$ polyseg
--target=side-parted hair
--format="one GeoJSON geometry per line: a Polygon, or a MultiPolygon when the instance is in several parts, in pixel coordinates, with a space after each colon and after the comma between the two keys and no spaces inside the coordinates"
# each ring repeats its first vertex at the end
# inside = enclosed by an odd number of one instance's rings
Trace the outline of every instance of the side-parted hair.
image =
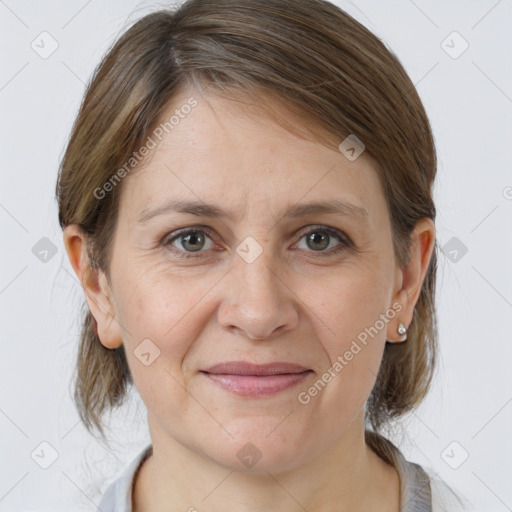
{"type": "MultiPolygon", "coordinates": [[[[189,0],[178,6],[154,12],[139,19],[116,40],[96,69],[86,91],[61,163],[56,190],[61,228],[76,223],[87,236],[89,257],[93,268],[102,270],[109,280],[109,263],[122,183],[109,187],[104,186],[148,139],[166,106],[183,86],[190,85],[232,99],[238,96],[267,108],[263,97],[274,97],[304,121],[304,126],[318,137],[328,132],[339,143],[352,134],[365,144],[365,154],[373,158],[389,211],[395,258],[402,269],[408,263],[411,234],[417,221],[425,217],[435,220],[436,212],[432,196],[437,164],[433,136],[425,110],[415,88],[397,57],[378,37],[334,4],[321,0],[189,0]]],[[[377,432],[391,421],[418,406],[428,392],[437,359],[437,321],[435,307],[435,281],[437,265],[437,241],[404,343],[387,343],[376,382],[366,405],[366,441],[388,462],[390,455],[377,432]]],[[[91,313],[86,304],[78,352],[74,397],[81,419],[92,435],[95,427],[103,436],[102,413],[121,405],[132,382],[123,346],[110,350],[100,343],[91,313]]],[[[292,130],[292,124],[275,117],[269,108],[268,115],[292,130]]]]}

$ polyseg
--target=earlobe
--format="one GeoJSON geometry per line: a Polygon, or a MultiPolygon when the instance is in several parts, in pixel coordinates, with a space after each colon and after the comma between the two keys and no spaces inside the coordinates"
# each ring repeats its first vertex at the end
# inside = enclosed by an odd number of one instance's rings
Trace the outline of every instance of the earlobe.
{"type": "Polygon", "coordinates": [[[411,237],[410,252],[409,262],[405,268],[401,270],[401,279],[393,298],[393,303],[400,304],[401,309],[397,314],[394,322],[390,322],[388,326],[387,341],[394,342],[399,342],[406,341],[408,333],[400,334],[404,330],[399,328],[401,323],[407,331],[413,319],[414,309],[419,298],[424,280],[430,263],[435,244],[435,224],[430,218],[424,218],[417,222],[411,237]]]}
{"type": "Polygon", "coordinates": [[[407,340],[407,332],[410,324],[409,313],[410,303],[406,289],[400,288],[393,298],[392,306],[392,310],[396,312],[396,313],[392,320],[388,323],[386,340],[391,343],[399,343],[407,340]]]}
{"type": "Polygon", "coordinates": [[[107,280],[103,272],[93,267],[87,253],[87,237],[77,225],[69,225],[64,230],[64,243],[68,257],[73,268],[84,291],[87,303],[95,321],[98,336],[101,342],[106,348],[113,349],[119,347],[122,343],[122,334],[118,323],[115,318],[116,314],[107,280]]]}

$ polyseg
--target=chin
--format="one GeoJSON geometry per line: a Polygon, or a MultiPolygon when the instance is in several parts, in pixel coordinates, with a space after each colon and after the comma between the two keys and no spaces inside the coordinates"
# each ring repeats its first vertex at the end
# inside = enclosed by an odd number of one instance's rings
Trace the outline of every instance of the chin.
{"type": "Polygon", "coordinates": [[[209,439],[209,445],[205,448],[205,452],[211,459],[231,470],[252,473],[281,472],[292,469],[305,460],[310,449],[306,445],[303,432],[302,434],[294,428],[286,428],[286,421],[280,424],[274,417],[265,418],[261,417],[235,421],[236,429],[233,424],[227,424],[225,429],[232,434],[233,438],[226,436],[220,440],[209,439]]]}
{"type": "Polygon", "coordinates": [[[245,473],[256,474],[279,473],[294,469],[301,463],[300,456],[301,454],[294,451],[282,451],[277,453],[273,450],[266,447],[259,448],[253,443],[248,442],[239,449],[235,454],[226,452],[213,454],[212,458],[217,464],[221,465],[230,470],[245,473]]]}

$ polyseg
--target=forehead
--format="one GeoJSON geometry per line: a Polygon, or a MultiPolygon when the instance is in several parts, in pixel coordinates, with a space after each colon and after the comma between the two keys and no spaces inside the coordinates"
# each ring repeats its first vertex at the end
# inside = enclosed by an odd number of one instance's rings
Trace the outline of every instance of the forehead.
{"type": "MultiPolygon", "coordinates": [[[[368,210],[370,217],[385,206],[373,160],[363,154],[354,161],[348,160],[333,143],[333,148],[291,132],[273,120],[255,103],[248,105],[242,101],[235,101],[214,95],[202,95],[194,88],[186,88],[174,97],[162,114],[157,127],[173,118],[172,128],[168,125],[161,138],[153,137],[156,143],[147,160],[126,179],[121,201],[138,219],[150,210],[148,206],[162,204],[170,200],[203,202],[228,206],[235,218],[240,218],[254,205],[277,214],[280,207],[301,202],[344,201],[368,210]],[[182,107],[195,104],[193,108],[182,107]]],[[[276,114],[285,117],[287,123],[293,125],[295,120],[300,134],[300,120],[276,101],[271,107],[276,114]]]]}

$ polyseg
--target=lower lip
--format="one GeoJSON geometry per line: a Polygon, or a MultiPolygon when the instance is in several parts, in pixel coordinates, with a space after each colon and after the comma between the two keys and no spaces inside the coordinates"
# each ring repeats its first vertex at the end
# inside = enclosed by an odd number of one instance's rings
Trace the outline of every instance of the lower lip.
{"type": "Polygon", "coordinates": [[[253,376],[225,374],[211,374],[202,372],[205,376],[224,389],[240,396],[255,397],[272,395],[290,388],[296,385],[314,372],[310,370],[300,373],[258,376],[253,376]]]}

